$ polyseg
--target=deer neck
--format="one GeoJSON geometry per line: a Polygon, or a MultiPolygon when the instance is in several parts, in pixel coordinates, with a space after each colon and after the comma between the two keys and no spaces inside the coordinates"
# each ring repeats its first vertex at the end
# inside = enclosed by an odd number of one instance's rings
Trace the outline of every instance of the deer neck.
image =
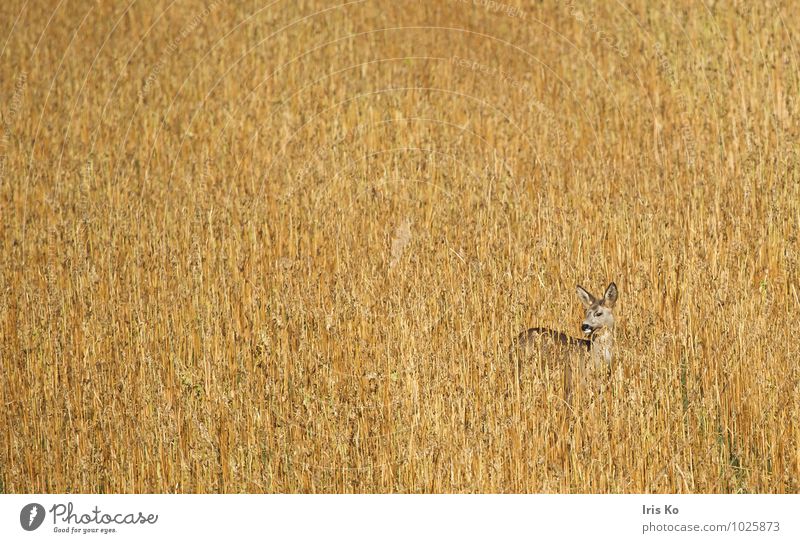
{"type": "Polygon", "coordinates": [[[591,349],[592,357],[596,359],[602,359],[607,363],[611,363],[613,355],[614,338],[614,334],[612,329],[605,328],[593,334],[591,338],[591,349]]]}

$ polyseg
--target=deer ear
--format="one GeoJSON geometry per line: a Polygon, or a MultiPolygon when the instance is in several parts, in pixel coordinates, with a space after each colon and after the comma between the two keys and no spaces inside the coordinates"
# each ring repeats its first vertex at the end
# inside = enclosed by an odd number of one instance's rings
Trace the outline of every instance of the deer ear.
{"type": "Polygon", "coordinates": [[[611,282],[608,286],[604,294],[603,303],[606,307],[613,308],[617,300],[618,295],[618,291],[616,286],[614,282],[611,282]]]}
{"type": "Polygon", "coordinates": [[[592,306],[596,301],[595,297],[582,287],[578,285],[576,287],[576,291],[579,298],[585,307],[588,308],[592,306]]]}

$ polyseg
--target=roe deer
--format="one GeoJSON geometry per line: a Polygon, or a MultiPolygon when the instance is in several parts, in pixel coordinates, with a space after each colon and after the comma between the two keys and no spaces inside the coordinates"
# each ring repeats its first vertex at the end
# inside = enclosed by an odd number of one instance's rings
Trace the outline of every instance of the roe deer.
{"type": "Polygon", "coordinates": [[[618,293],[615,283],[611,282],[606,289],[602,298],[598,299],[581,286],[577,286],[577,294],[586,309],[581,329],[586,338],[573,338],[564,333],[545,328],[532,328],[518,335],[514,343],[514,347],[520,359],[526,355],[540,350],[543,364],[556,360],[565,363],[565,390],[568,397],[571,389],[571,374],[570,357],[577,356],[584,360],[588,359],[596,365],[604,363],[610,364],[613,356],[615,322],[613,312],[618,293]]]}

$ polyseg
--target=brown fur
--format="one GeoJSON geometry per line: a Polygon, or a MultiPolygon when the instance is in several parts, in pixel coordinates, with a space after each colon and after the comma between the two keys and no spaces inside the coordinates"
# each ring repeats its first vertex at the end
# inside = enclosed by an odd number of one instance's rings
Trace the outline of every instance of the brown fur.
{"type": "Polygon", "coordinates": [[[591,347],[591,341],[586,339],[576,338],[569,336],[563,332],[559,332],[546,328],[538,327],[534,327],[518,335],[516,340],[516,344],[519,348],[526,349],[539,341],[541,337],[546,337],[561,345],[573,347],[578,347],[582,350],[590,351],[591,347]]]}
{"type": "Polygon", "coordinates": [[[613,355],[614,329],[615,324],[613,310],[617,297],[617,286],[612,282],[608,286],[602,299],[598,299],[581,287],[577,285],[577,293],[586,310],[582,328],[589,337],[585,339],[572,337],[564,333],[547,328],[539,327],[530,328],[516,337],[513,343],[512,354],[516,353],[519,364],[530,355],[538,351],[541,355],[542,364],[549,364],[557,360],[562,364],[564,372],[564,387],[565,397],[569,400],[572,388],[573,363],[577,361],[582,367],[587,359],[597,364],[604,362],[610,364],[613,355]]]}

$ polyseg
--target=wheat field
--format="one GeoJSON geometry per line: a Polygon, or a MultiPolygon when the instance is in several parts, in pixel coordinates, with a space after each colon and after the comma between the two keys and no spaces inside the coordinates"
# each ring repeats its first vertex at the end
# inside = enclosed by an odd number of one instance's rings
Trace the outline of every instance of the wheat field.
{"type": "Polygon", "coordinates": [[[11,493],[794,493],[800,491],[800,386],[798,235],[800,220],[798,2],[505,1],[463,0],[264,1],[12,2],[0,5],[0,492],[11,493]],[[582,314],[575,283],[597,293],[612,279],[619,286],[615,359],[610,372],[589,378],[566,403],[558,372],[509,362],[510,340],[531,325],[549,326],[578,336],[582,314]]]}

